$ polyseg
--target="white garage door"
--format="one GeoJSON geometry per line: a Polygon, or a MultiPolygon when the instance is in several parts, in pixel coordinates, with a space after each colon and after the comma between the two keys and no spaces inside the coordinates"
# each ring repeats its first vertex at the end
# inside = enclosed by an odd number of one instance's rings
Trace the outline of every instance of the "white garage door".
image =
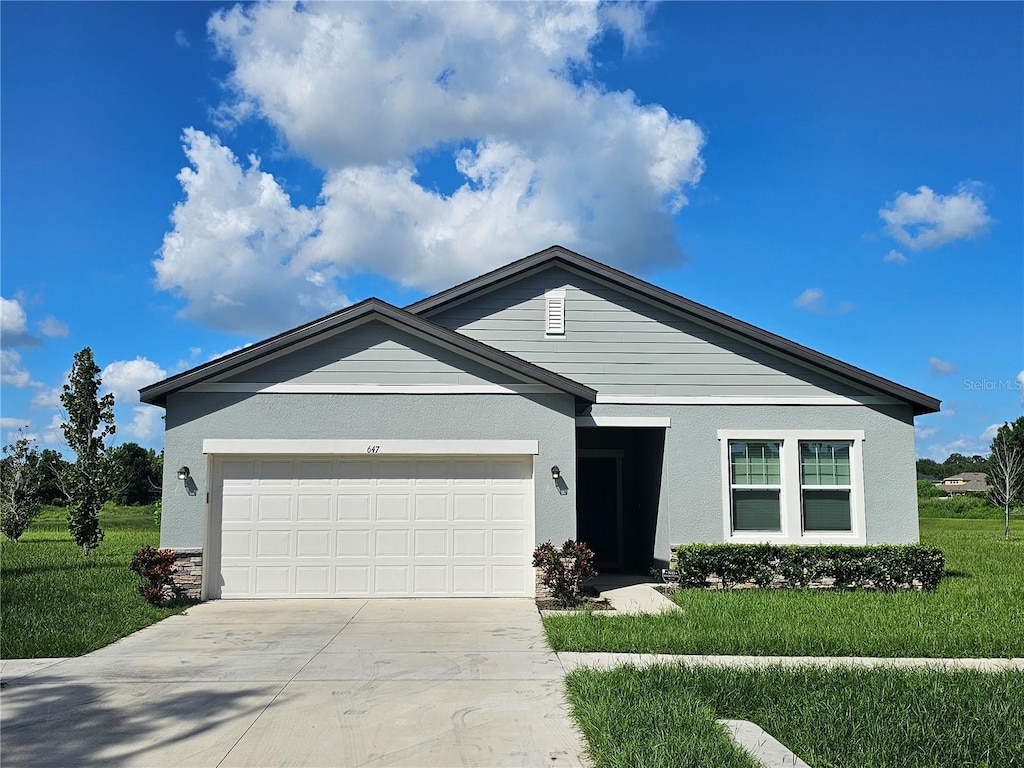
{"type": "Polygon", "coordinates": [[[533,457],[361,457],[219,457],[214,463],[214,530],[221,540],[212,553],[218,574],[208,596],[228,598],[279,597],[532,596],[535,582],[530,560],[533,547],[533,457]]]}

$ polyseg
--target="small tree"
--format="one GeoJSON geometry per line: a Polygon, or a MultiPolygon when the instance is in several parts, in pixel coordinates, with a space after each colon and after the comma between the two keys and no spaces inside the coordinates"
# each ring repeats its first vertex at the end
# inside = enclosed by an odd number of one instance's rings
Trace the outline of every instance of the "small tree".
{"type": "Polygon", "coordinates": [[[61,425],[68,447],[76,454],[76,461],[64,468],[60,483],[68,499],[68,524],[72,537],[86,556],[99,545],[104,535],[99,525],[99,512],[106,499],[108,486],[104,439],[115,433],[113,408],[114,396],[110,393],[100,397],[100,370],[94,361],[92,351],[88,346],[76,354],[68,383],[64,385],[60,398],[68,419],[61,425]]]}
{"type": "Polygon", "coordinates": [[[598,574],[593,566],[594,552],[588,549],[584,543],[568,539],[558,551],[550,540],[540,545],[533,552],[533,566],[541,569],[541,582],[549,591],[552,597],[563,607],[578,606],[582,593],[583,583],[598,574]]]}
{"type": "Polygon", "coordinates": [[[1004,510],[1004,540],[1010,540],[1010,512],[1012,507],[1020,503],[1024,494],[1024,450],[1015,436],[1015,428],[1024,428],[1024,418],[1017,420],[1013,426],[1006,424],[999,429],[991,445],[990,464],[990,471],[987,479],[990,486],[989,495],[990,501],[1004,510]]]}
{"type": "Polygon", "coordinates": [[[18,541],[31,522],[38,514],[43,504],[40,493],[42,477],[39,467],[38,453],[33,445],[33,440],[27,436],[19,429],[17,438],[12,444],[4,446],[2,450],[4,456],[0,464],[0,485],[2,489],[0,496],[0,532],[11,541],[18,541]]]}

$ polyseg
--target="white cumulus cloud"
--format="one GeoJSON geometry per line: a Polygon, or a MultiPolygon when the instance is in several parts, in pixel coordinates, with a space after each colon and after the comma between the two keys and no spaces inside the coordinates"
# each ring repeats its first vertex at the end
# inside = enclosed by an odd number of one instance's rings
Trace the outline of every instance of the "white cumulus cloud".
{"type": "Polygon", "coordinates": [[[985,203],[976,193],[976,184],[962,183],[952,195],[937,194],[928,186],[920,186],[915,193],[900,192],[891,203],[878,211],[886,226],[886,231],[902,245],[912,250],[932,248],[957,240],[974,238],[985,232],[992,220],[987,213],[985,203]]]}
{"type": "Polygon", "coordinates": [[[69,333],[69,328],[67,324],[49,315],[37,324],[39,331],[45,336],[52,338],[67,337],[69,333]]]}
{"type": "Polygon", "coordinates": [[[1024,370],[1020,371],[1015,378],[1020,394],[1020,402],[1024,405],[1024,370]]]}
{"type": "Polygon", "coordinates": [[[21,355],[15,349],[1,349],[0,354],[0,383],[11,385],[18,388],[23,388],[34,384],[29,373],[24,367],[21,355]]]}
{"type": "Polygon", "coordinates": [[[166,377],[166,371],[154,362],[142,357],[138,357],[133,360],[115,361],[106,366],[101,373],[102,384],[105,389],[114,393],[119,436],[142,441],[149,441],[159,436],[162,429],[161,419],[162,409],[140,403],[138,389],[156,382],[166,377]],[[125,413],[130,414],[130,420],[125,424],[125,413]]]}
{"type": "Polygon", "coordinates": [[[929,373],[933,375],[951,375],[957,371],[957,366],[954,362],[943,360],[935,356],[931,356],[928,360],[929,369],[929,373]]]}
{"type": "Polygon", "coordinates": [[[901,264],[907,264],[907,257],[902,253],[894,249],[893,249],[888,252],[884,258],[884,261],[891,263],[901,264]]]}
{"type": "Polygon", "coordinates": [[[819,288],[807,288],[793,302],[794,307],[818,314],[841,314],[853,310],[856,306],[849,302],[840,302],[830,307],[826,301],[825,292],[819,288]]]}
{"type": "Polygon", "coordinates": [[[161,380],[166,377],[166,371],[154,362],[142,357],[138,357],[133,360],[116,361],[109,364],[103,369],[100,375],[104,389],[114,393],[116,403],[139,402],[139,396],[138,389],[161,380]]]}
{"type": "Polygon", "coordinates": [[[619,32],[628,46],[643,45],[647,8],[633,5],[495,3],[242,5],[215,13],[208,24],[211,38],[232,66],[229,84],[233,96],[219,111],[225,125],[256,117],[275,127],[290,150],[311,159],[325,174],[320,198],[313,208],[297,207],[255,156],[242,161],[216,138],[190,128],[182,137],[190,165],[179,176],[186,199],[176,207],[156,265],[159,286],[187,300],[184,315],[221,329],[254,333],[276,329],[345,305],[344,281],[358,272],[375,272],[407,287],[434,290],[558,242],[630,270],[682,260],[672,217],[686,202],[685,190],[701,179],[704,135],[699,127],[656,104],[642,104],[632,91],[610,91],[594,78],[590,49],[608,33],[619,32]],[[448,192],[418,177],[423,158],[450,159],[448,192]]]}
{"type": "Polygon", "coordinates": [[[18,299],[8,299],[0,296],[0,339],[5,347],[22,346],[34,346],[40,344],[39,340],[30,333],[28,329],[27,314],[18,299]]]}

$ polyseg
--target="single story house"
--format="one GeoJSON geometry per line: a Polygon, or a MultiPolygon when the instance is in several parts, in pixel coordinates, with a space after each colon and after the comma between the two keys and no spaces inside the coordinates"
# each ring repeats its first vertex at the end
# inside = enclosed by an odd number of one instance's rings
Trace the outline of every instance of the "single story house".
{"type": "Polygon", "coordinates": [[[144,388],[141,400],[167,409],[161,545],[178,551],[185,583],[204,598],[420,596],[530,596],[536,587],[530,554],[538,542],[579,538],[595,551],[598,570],[646,571],[667,565],[672,545],[690,542],[902,543],[918,541],[913,416],[938,411],[940,401],[698,304],[557,245],[400,309],[372,298],[144,388]]]}
{"type": "Polygon", "coordinates": [[[965,472],[954,476],[945,478],[940,482],[935,483],[936,487],[944,492],[947,496],[960,495],[965,495],[969,493],[985,494],[991,489],[987,482],[987,473],[973,472],[965,472]]]}

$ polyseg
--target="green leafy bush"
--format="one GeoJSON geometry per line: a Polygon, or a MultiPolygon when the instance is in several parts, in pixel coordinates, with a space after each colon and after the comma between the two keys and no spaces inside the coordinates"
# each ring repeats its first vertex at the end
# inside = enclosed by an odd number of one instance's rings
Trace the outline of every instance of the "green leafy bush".
{"type": "Polygon", "coordinates": [[[917,480],[917,493],[918,499],[933,498],[937,498],[943,495],[943,492],[930,481],[926,480],[917,480]]]}
{"type": "Polygon", "coordinates": [[[830,546],[780,546],[768,544],[691,544],[674,548],[675,567],[681,587],[706,587],[719,585],[726,589],[750,583],[762,588],[803,588],[831,579],[835,588],[893,590],[917,588],[936,589],[944,573],[944,557],[940,549],[916,545],[830,546]]]}
{"type": "Polygon", "coordinates": [[[999,508],[991,505],[984,495],[966,494],[945,498],[919,498],[918,506],[920,518],[978,519],[1000,519],[1003,513],[999,508]]]}
{"type": "Polygon", "coordinates": [[[550,540],[539,545],[533,553],[533,566],[541,569],[541,580],[552,596],[563,608],[579,605],[582,592],[583,583],[598,574],[593,566],[594,552],[588,549],[584,543],[568,539],[559,551],[550,540]]]}

